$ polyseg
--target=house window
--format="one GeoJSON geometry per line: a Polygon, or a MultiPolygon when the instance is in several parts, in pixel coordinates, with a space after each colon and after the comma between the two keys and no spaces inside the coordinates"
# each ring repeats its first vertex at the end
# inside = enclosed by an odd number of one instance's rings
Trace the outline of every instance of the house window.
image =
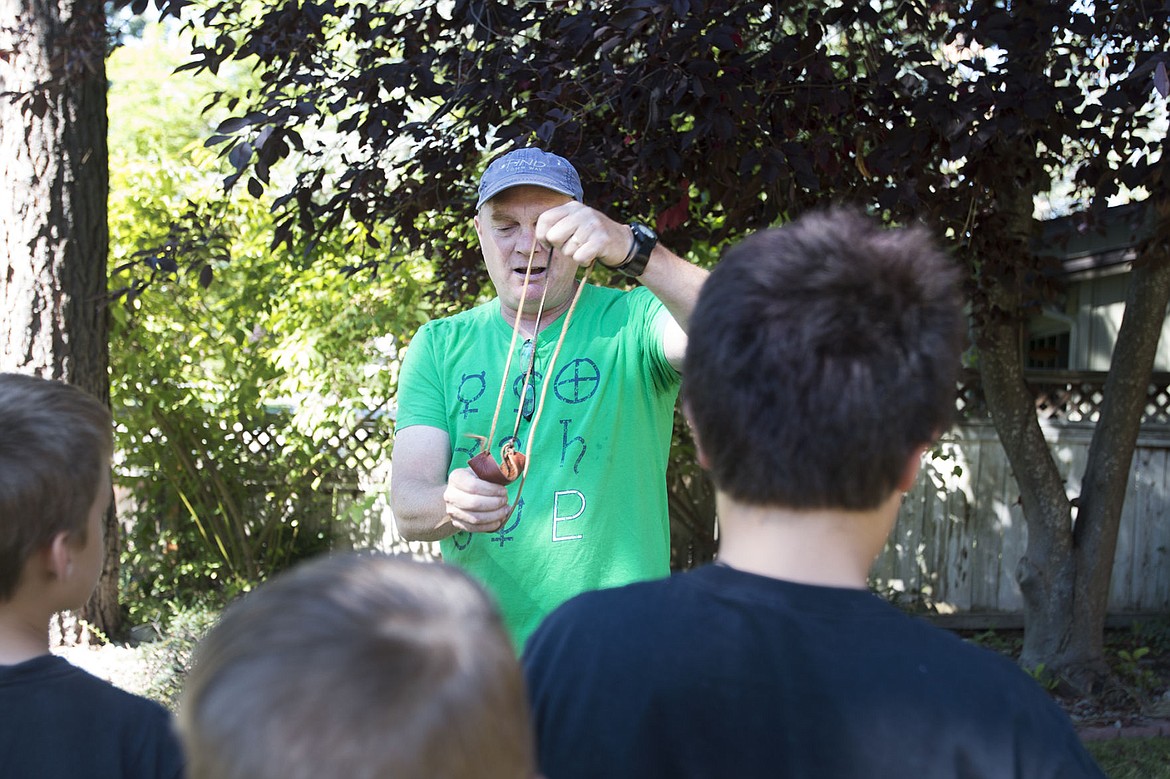
{"type": "Polygon", "coordinates": [[[1029,369],[1067,369],[1069,365],[1070,336],[1068,330],[1044,335],[1033,335],[1029,337],[1025,357],[1025,367],[1029,369]]]}

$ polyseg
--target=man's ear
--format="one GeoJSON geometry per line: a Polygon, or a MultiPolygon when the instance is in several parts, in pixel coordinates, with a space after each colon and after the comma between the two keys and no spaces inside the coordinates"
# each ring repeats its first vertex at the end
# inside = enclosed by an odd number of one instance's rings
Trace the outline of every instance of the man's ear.
{"type": "Polygon", "coordinates": [[[916,479],[922,463],[922,458],[929,447],[925,444],[915,448],[907,459],[901,476],[897,486],[897,492],[907,493],[912,487],[916,479]]]}

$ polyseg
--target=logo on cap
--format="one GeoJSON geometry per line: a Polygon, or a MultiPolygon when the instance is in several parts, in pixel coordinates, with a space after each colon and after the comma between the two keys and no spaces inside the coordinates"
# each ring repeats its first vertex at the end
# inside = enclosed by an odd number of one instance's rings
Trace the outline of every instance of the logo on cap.
{"type": "Polygon", "coordinates": [[[491,162],[480,181],[477,209],[485,202],[506,189],[522,185],[540,186],[560,193],[579,201],[584,197],[579,176],[575,168],[563,157],[535,148],[523,148],[508,153],[491,162]]]}

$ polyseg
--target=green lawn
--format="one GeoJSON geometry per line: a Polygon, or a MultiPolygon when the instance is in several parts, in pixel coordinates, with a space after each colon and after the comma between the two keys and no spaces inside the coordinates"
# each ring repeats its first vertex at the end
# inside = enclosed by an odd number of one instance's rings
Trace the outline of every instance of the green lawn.
{"type": "Polygon", "coordinates": [[[1111,779],[1170,779],[1170,738],[1149,738],[1147,739],[1118,739],[1087,742],[1087,748],[1097,761],[1104,772],[1111,779]]]}

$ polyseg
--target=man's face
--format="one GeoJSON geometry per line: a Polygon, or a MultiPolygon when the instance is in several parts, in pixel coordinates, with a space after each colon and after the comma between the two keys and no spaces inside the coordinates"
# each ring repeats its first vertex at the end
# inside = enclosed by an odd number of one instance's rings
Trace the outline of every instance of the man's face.
{"type": "MultiPolygon", "coordinates": [[[[537,219],[545,211],[568,202],[568,196],[537,186],[520,185],[503,191],[484,204],[474,221],[487,269],[506,314],[512,319],[519,308],[529,254],[533,247],[537,219]]],[[[577,265],[555,251],[550,262],[548,246],[537,246],[532,261],[532,268],[524,308],[524,319],[535,320],[541,297],[547,287],[543,321],[550,321],[566,309],[572,297],[577,265]]]]}

